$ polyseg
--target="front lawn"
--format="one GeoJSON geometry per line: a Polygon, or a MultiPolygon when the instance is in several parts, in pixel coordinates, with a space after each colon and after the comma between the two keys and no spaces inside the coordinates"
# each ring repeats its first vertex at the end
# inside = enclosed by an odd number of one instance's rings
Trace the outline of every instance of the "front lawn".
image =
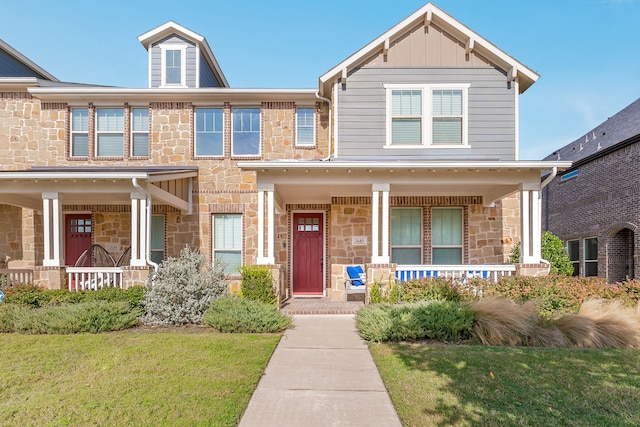
{"type": "Polygon", "coordinates": [[[10,426],[102,425],[107,426],[187,426],[197,425],[232,426],[237,424],[280,338],[281,334],[220,334],[203,327],[187,327],[178,329],[144,328],[103,334],[41,335],[0,334],[0,424],[10,426]]]}
{"type": "Polygon", "coordinates": [[[486,346],[452,345],[438,343],[394,344],[372,344],[371,352],[403,424],[408,426],[640,426],[640,353],[636,350],[602,350],[494,347],[486,346]]]}

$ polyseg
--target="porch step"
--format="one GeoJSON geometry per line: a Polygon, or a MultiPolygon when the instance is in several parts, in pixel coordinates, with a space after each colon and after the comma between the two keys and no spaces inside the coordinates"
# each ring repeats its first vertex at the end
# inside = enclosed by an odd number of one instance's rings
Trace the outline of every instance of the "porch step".
{"type": "Polygon", "coordinates": [[[300,298],[294,298],[283,301],[281,309],[281,313],[288,315],[316,315],[339,314],[355,314],[358,310],[364,306],[364,301],[335,302],[326,297],[308,298],[310,297],[300,298]]]}

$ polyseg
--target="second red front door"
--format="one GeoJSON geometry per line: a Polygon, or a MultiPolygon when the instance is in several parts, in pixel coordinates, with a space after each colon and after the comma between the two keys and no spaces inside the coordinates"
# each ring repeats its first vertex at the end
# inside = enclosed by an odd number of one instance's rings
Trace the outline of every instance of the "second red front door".
{"type": "Polygon", "coordinates": [[[324,240],[323,217],[323,213],[294,213],[293,220],[293,293],[300,295],[323,295],[324,256],[324,240]]]}

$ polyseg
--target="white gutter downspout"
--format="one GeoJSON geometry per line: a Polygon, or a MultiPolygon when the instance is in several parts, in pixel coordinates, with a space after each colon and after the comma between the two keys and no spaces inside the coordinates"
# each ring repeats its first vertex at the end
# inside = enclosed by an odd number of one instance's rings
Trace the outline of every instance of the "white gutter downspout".
{"type": "Polygon", "coordinates": [[[332,156],[331,150],[332,144],[331,145],[332,137],[332,101],[328,98],[323,97],[319,95],[319,91],[315,91],[315,96],[319,99],[324,101],[328,103],[329,109],[329,118],[328,141],[328,152],[327,157],[324,158],[320,161],[325,161],[329,160],[332,156]]]}
{"type": "Polygon", "coordinates": [[[159,268],[158,264],[151,261],[151,250],[150,246],[151,234],[151,194],[138,184],[137,178],[132,178],[132,185],[142,193],[146,196],[146,213],[147,217],[145,234],[146,233],[145,240],[146,238],[146,262],[153,267],[155,272],[157,272],[159,268]]]}
{"type": "MultiPolygon", "coordinates": [[[[542,195],[542,190],[549,184],[553,181],[557,175],[558,169],[557,167],[553,167],[552,170],[551,174],[542,182],[540,187],[539,198],[540,200],[538,208],[539,208],[539,216],[541,222],[542,220],[542,201],[541,203],[542,195]]],[[[541,262],[546,265],[550,267],[551,263],[547,260],[541,258],[541,262]]]]}

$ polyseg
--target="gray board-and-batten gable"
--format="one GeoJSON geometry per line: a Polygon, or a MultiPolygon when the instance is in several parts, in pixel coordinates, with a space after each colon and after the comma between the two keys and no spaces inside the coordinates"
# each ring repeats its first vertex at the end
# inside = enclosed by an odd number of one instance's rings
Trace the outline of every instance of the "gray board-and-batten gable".
{"type": "Polygon", "coordinates": [[[48,78],[31,69],[4,50],[0,47],[0,77],[33,77],[43,79],[48,78]]]}
{"type": "Polygon", "coordinates": [[[467,68],[435,67],[366,67],[357,69],[348,76],[346,84],[338,89],[339,152],[338,157],[359,157],[363,156],[400,157],[464,160],[515,160],[516,149],[515,144],[515,87],[507,82],[504,71],[490,67],[467,68]],[[386,144],[386,92],[383,84],[439,84],[439,83],[462,84],[470,84],[468,92],[468,148],[384,148],[386,144]]]}
{"type": "Polygon", "coordinates": [[[197,62],[196,57],[197,50],[195,44],[177,35],[173,34],[154,43],[151,48],[151,59],[152,63],[151,72],[151,87],[160,87],[162,83],[161,79],[162,73],[162,53],[161,46],[174,44],[177,45],[186,45],[185,71],[186,73],[186,87],[195,88],[197,83],[196,66],[197,62]]]}

